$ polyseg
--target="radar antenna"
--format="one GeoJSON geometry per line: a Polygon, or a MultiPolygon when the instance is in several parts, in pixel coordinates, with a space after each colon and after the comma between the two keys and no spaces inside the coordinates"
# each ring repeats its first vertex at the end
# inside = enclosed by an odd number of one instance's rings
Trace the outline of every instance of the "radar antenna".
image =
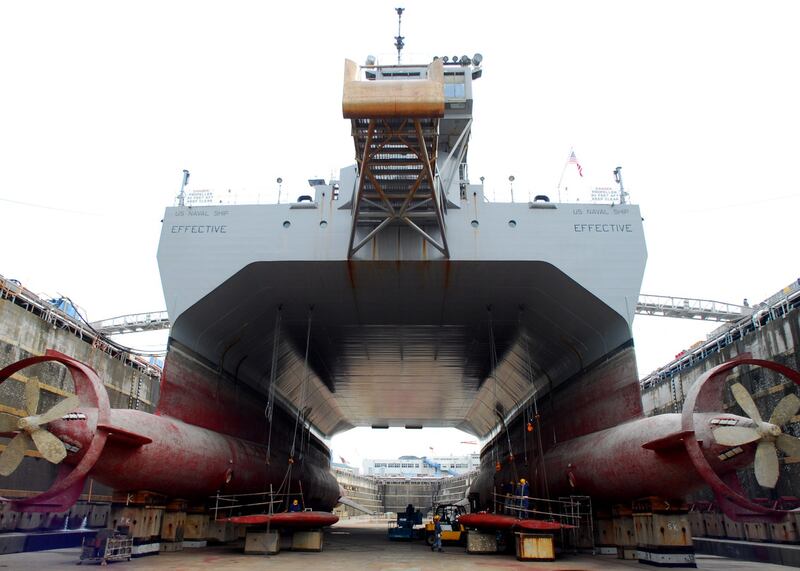
{"type": "Polygon", "coordinates": [[[405,8],[399,7],[395,9],[398,15],[398,34],[395,38],[395,46],[398,54],[397,59],[398,66],[401,62],[401,52],[404,46],[404,38],[401,34],[401,24],[402,14],[405,8]]]}

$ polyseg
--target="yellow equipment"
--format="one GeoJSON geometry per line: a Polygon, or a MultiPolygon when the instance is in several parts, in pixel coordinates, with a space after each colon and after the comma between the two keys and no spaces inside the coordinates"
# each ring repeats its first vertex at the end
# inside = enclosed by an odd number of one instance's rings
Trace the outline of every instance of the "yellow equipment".
{"type": "MultiPolygon", "coordinates": [[[[463,506],[452,504],[441,504],[435,507],[434,517],[439,516],[442,531],[441,538],[443,542],[462,542],[466,537],[465,528],[458,521],[458,517],[467,512],[463,506]]],[[[431,520],[425,524],[425,538],[426,542],[429,546],[433,545],[435,540],[434,533],[434,522],[431,520]]]]}

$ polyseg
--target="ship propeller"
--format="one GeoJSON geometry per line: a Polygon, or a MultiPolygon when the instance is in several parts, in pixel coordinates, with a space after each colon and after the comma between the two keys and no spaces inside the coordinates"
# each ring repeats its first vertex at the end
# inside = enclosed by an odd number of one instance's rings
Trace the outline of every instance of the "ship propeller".
{"type": "Polygon", "coordinates": [[[54,464],[61,462],[66,456],[66,449],[62,441],[41,426],[58,419],[80,406],[80,400],[78,396],[74,395],[67,398],[40,415],[36,415],[39,403],[39,382],[35,379],[29,379],[26,384],[24,396],[25,410],[29,416],[20,417],[0,412],[0,433],[18,432],[14,438],[10,441],[0,456],[0,475],[7,476],[14,472],[21,462],[26,450],[35,447],[45,459],[54,464]]]}
{"type": "Polygon", "coordinates": [[[729,446],[738,446],[758,441],[755,458],[755,473],[758,483],[763,487],[774,488],[779,477],[778,449],[791,456],[800,456],[800,439],[782,432],[780,427],[792,419],[800,410],[800,398],[793,394],[787,395],[777,404],[768,421],[764,422],[751,395],[741,383],[731,385],[731,390],[736,401],[745,413],[753,422],[755,426],[719,426],[713,429],[714,438],[718,444],[729,446]]]}

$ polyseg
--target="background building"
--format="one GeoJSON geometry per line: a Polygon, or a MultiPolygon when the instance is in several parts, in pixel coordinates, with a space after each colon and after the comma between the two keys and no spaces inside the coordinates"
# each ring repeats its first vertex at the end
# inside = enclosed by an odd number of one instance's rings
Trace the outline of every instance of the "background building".
{"type": "Polygon", "coordinates": [[[480,456],[478,452],[464,456],[430,457],[404,456],[391,459],[366,459],[363,463],[364,474],[368,476],[413,478],[418,477],[444,477],[463,474],[478,469],[480,464],[480,456]]]}

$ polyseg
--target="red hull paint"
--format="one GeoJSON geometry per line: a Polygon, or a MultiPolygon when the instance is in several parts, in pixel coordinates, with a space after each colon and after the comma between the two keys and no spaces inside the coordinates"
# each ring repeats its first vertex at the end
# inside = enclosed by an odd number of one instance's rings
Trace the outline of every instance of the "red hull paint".
{"type": "Polygon", "coordinates": [[[511,516],[486,513],[475,513],[459,516],[459,522],[466,527],[470,527],[480,529],[499,530],[522,529],[532,531],[548,531],[572,528],[573,526],[563,524],[556,522],[544,521],[533,519],[521,519],[511,516]]]}
{"type": "MultiPolygon", "coordinates": [[[[268,489],[270,483],[277,484],[283,479],[288,467],[286,463],[267,465],[265,446],[235,438],[170,418],[132,410],[111,409],[108,422],[109,436],[105,451],[91,471],[94,477],[117,490],[134,490],[142,488],[167,494],[173,497],[206,498],[220,491],[227,494],[243,493],[268,489]],[[149,444],[137,446],[115,436],[115,429],[138,434],[151,440],[149,444]]],[[[338,485],[332,475],[322,467],[308,463],[301,468],[293,467],[293,476],[305,478],[303,487],[307,495],[315,497],[323,506],[334,505],[339,494],[338,485]]],[[[50,424],[51,432],[69,441],[85,446],[90,441],[96,413],[93,409],[82,409],[87,421],[57,421],[50,424]]],[[[76,462],[68,457],[66,462],[76,462]]]]}
{"type": "Polygon", "coordinates": [[[244,525],[268,525],[272,527],[286,529],[315,529],[328,526],[335,524],[339,519],[339,517],[326,512],[310,511],[312,512],[287,512],[272,514],[260,514],[230,517],[224,520],[235,524],[244,525]]]}
{"type": "MultiPolygon", "coordinates": [[[[317,509],[332,509],[339,496],[339,487],[329,468],[327,449],[313,437],[305,439],[306,445],[299,447],[290,459],[292,419],[276,407],[271,451],[264,444],[185,422],[168,416],[127,409],[110,409],[106,392],[97,373],[82,363],[61,354],[49,353],[45,356],[25,359],[0,370],[0,383],[17,371],[41,362],[54,361],[66,366],[74,380],[81,405],[75,410],[84,418],[56,420],[48,424],[49,432],[76,448],[78,452],[69,452],[59,469],[59,479],[49,490],[28,499],[14,501],[14,508],[26,511],[62,511],[71,506],[79,495],[86,477],[92,477],[118,491],[147,490],[178,498],[204,500],[218,492],[229,494],[247,493],[277,488],[281,482],[289,482],[290,491],[303,491],[305,505],[317,509]]],[[[236,419],[238,411],[228,411],[230,417],[236,419]]],[[[237,433],[245,432],[232,425],[237,433]]]]}

